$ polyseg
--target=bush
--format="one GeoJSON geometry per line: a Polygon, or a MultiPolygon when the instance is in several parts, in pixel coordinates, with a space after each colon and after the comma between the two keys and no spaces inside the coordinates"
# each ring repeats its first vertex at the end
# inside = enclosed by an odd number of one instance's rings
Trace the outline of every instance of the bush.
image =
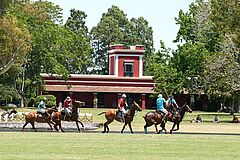
{"type": "Polygon", "coordinates": [[[38,104],[43,100],[44,97],[48,98],[46,100],[46,107],[51,107],[56,105],[56,97],[53,95],[39,95],[41,96],[37,96],[35,99],[35,105],[37,108],[38,104]]]}

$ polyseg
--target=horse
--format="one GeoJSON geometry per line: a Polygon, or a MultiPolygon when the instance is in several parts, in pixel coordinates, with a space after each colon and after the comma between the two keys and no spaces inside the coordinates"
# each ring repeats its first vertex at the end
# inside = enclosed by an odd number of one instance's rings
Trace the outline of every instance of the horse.
{"type": "Polygon", "coordinates": [[[82,122],[80,120],[79,122],[79,117],[77,109],[78,109],[78,106],[74,105],[73,106],[72,110],[73,109],[71,116],[66,115],[66,113],[64,111],[60,112],[55,112],[52,117],[52,121],[55,122],[55,126],[53,126],[57,128],[58,125],[59,127],[59,129],[63,132],[65,131],[62,128],[61,121],[75,121],[78,131],[80,132],[80,129],[78,123],[80,123],[83,129],[84,127],[84,126],[82,122]]]}
{"type": "MultiPolygon", "coordinates": [[[[127,112],[125,115],[125,122],[121,131],[122,134],[125,128],[127,124],[128,125],[132,134],[133,134],[133,132],[131,124],[133,120],[135,113],[136,109],[138,111],[142,111],[142,109],[134,100],[133,103],[131,107],[127,112]]],[[[98,115],[105,114],[105,117],[107,121],[104,124],[104,131],[103,129],[102,133],[108,133],[109,131],[109,127],[107,126],[115,120],[119,122],[121,122],[122,118],[119,118],[117,114],[117,110],[113,109],[110,109],[104,112],[99,113],[98,115]]]]}
{"type": "Polygon", "coordinates": [[[176,112],[177,112],[176,116],[173,116],[173,114],[168,114],[166,121],[162,121],[163,115],[153,111],[146,113],[144,117],[146,123],[144,127],[144,131],[147,135],[147,127],[149,127],[155,124],[156,133],[159,133],[164,130],[166,135],[167,132],[165,128],[165,125],[167,121],[169,121],[173,122],[173,125],[171,130],[170,131],[171,135],[172,133],[172,131],[176,131],[179,130],[179,126],[186,112],[192,113],[192,109],[186,104],[183,105],[183,106],[179,108],[176,112]],[[157,127],[160,123],[162,125],[160,125],[162,129],[158,131],[157,127]],[[177,124],[177,129],[174,129],[174,128],[177,124]]]}
{"type": "MultiPolygon", "coordinates": [[[[54,125],[56,124],[52,121],[51,116],[52,113],[57,111],[57,109],[55,108],[49,108],[47,109],[46,110],[46,111],[50,116],[46,118],[42,117],[39,117],[39,114],[35,112],[31,112],[27,114],[25,114],[25,123],[22,128],[22,132],[24,130],[25,126],[29,123],[31,124],[33,129],[34,129],[35,132],[37,132],[36,128],[35,127],[35,122],[42,123],[47,123],[50,127],[52,131],[54,131],[51,125],[51,124],[54,125]]],[[[57,131],[58,131],[58,128],[54,127],[57,131]]]]}

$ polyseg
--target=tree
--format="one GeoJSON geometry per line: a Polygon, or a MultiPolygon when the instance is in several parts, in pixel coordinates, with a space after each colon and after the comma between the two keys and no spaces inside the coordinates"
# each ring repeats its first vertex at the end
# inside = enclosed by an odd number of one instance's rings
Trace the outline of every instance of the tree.
{"type": "MultiPolygon", "coordinates": [[[[73,60],[79,56],[81,51],[83,55],[90,49],[89,44],[84,36],[81,37],[69,29],[61,25],[62,20],[62,16],[61,9],[49,2],[41,1],[33,2],[27,1],[21,2],[15,4],[8,8],[7,13],[12,16],[16,18],[19,23],[26,28],[31,34],[31,42],[30,40],[31,49],[28,53],[25,60],[23,66],[22,64],[17,73],[12,80],[18,82],[15,88],[18,89],[21,96],[25,102],[32,97],[36,96],[36,88],[35,84],[41,83],[41,78],[40,73],[46,73],[51,74],[55,73],[66,79],[69,77],[69,73],[77,71],[80,72],[82,68],[80,62],[84,63],[86,62],[81,61],[76,64],[73,60]],[[78,53],[74,52],[79,49],[78,53]]],[[[8,76],[4,76],[5,80],[8,76]]]]}
{"type": "Polygon", "coordinates": [[[107,13],[103,13],[102,17],[100,21],[96,26],[91,29],[91,35],[92,45],[94,50],[93,55],[93,63],[98,67],[93,67],[93,73],[104,74],[108,74],[108,56],[107,51],[109,46],[113,44],[117,44],[122,43],[124,42],[125,26],[129,23],[125,13],[116,6],[111,6],[113,7],[109,8],[107,13]]]}
{"type": "Polygon", "coordinates": [[[108,57],[107,52],[109,45],[118,44],[129,45],[133,45],[140,44],[144,45],[146,50],[144,59],[146,63],[145,62],[145,66],[148,66],[149,62],[148,58],[154,52],[153,43],[152,28],[148,26],[148,22],[142,17],[137,18],[133,18],[129,21],[126,14],[116,6],[112,6],[112,7],[108,9],[108,12],[103,14],[101,19],[97,26],[93,27],[91,31],[91,38],[94,50],[93,56],[93,60],[97,67],[93,67],[93,73],[108,74],[108,57]]]}
{"type": "Polygon", "coordinates": [[[73,35],[72,44],[70,48],[69,48],[72,54],[73,52],[73,57],[68,62],[68,70],[72,73],[87,73],[87,70],[91,63],[91,55],[92,51],[91,48],[89,35],[87,26],[85,24],[85,20],[87,16],[84,12],[77,10],[73,9],[71,10],[70,11],[70,16],[66,22],[65,27],[69,29],[74,33],[73,35]]]}
{"type": "Polygon", "coordinates": [[[0,17],[4,15],[5,14],[7,9],[12,2],[8,0],[1,0],[0,3],[0,17]]]}
{"type": "Polygon", "coordinates": [[[18,22],[16,18],[14,16],[10,15],[6,15],[1,19],[0,20],[0,58],[1,56],[0,63],[1,63],[0,70],[0,75],[5,73],[6,72],[16,63],[22,64],[25,60],[27,52],[31,49],[29,43],[30,39],[30,35],[28,31],[25,27],[25,26],[18,22]]]}
{"type": "MultiPolygon", "coordinates": [[[[178,34],[177,34],[175,42],[183,42],[186,44],[180,45],[173,55],[174,64],[178,71],[182,71],[185,78],[188,77],[197,77],[197,88],[200,88],[211,97],[217,97],[222,96],[224,98],[233,96],[235,98],[239,93],[239,84],[237,86],[239,74],[238,72],[240,59],[239,48],[239,30],[236,26],[239,24],[240,12],[239,8],[240,4],[238,0],[233,0],[229,1],[225,0],[210,0],[206,1],[202,0],[196,0],[196,2],[191,4],[189,10],[185,13],[182,11],[179,12],[179,17],[175,19],[180,26],[178,34]]],[[[193,84],[189,89],[194,90],[193,84]]],[[[186,81],[183,87],[185,87],[188,81],[186,81]]]]}
{"type": "Polygon", "coordinates": [[[134,45],[139,44],[144,45],[145,49],[144,58],[144,74],[148,75],[152,75],[151,74],[150,72],[147,72],[151,62],[151,57],[154,53],[153,38],[153,33],[152,26],[151,28],[148,24],[148,21],[143,18],[144,17],[142,17],[136,18],[132,18],[130,21],[128,26],[125,27],[127,28],[125,42],[126,43],[130,45],[134,45]]]}
{"type": "Polygon", "coordinates": [[[155,88],[155,92],[159,93],[163,93],[165,97],[167,97],[171,94],[175,93],[181,89],[182,84],[181,77],[182,77],[181,72],[178,72],[176,68],[174,68],[172,61],[172,59],[170,55],[171,51],[170,49],[165,47],[165,45],[163,41],[160,41],[160,50],[153,55],[151,61],[148,72],[152,72],[154,76],[154,81],[156,84],[155,88]]]}

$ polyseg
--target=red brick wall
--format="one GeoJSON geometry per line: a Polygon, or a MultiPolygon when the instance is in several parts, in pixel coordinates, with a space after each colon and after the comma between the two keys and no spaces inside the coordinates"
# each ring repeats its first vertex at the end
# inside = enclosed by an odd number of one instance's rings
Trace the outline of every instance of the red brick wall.
{"type": "Polygon", "coordinates": [[[114,108],[113,104],[114,105],[117,105],[118,95],[117,93],[113,94],[115,93],[108,93],[104,94],[104,107],[110,108],[114,108]]]}
{"type": "Polygon", "coordinates": [[[124,75],[124,60],[131,60],[135,61],[133,63],[133,71],[134,69],[133,73],[133,77],[139,77],[139,57],[137,56],[119,56],[118,65],[118,76],[123,77],[124,75]]]}
{"type": "Polygon", "coordinates": [[[85,102],[85,105],[88,107],[93,107],[93,93],[74,93],[73,95],[73,99],[74,99],[85,102]]]}
{"type": "Polygon", "coordinates": [[[114,57],[112,57],[114,56],[110,57],[110,73],[109,71],[110,75],[114,75],[114,57]]]}

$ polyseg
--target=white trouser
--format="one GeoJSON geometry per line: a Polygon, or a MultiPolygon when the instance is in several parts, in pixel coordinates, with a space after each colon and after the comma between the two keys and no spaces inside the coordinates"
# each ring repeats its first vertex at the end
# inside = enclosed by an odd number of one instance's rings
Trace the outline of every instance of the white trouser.
{"type": "Polygon", "coordinates": [[[126,108],[122,108],[119,110],[123,112],[123,114],[126,114],[128,112],[124,109],[126,108]]]}

